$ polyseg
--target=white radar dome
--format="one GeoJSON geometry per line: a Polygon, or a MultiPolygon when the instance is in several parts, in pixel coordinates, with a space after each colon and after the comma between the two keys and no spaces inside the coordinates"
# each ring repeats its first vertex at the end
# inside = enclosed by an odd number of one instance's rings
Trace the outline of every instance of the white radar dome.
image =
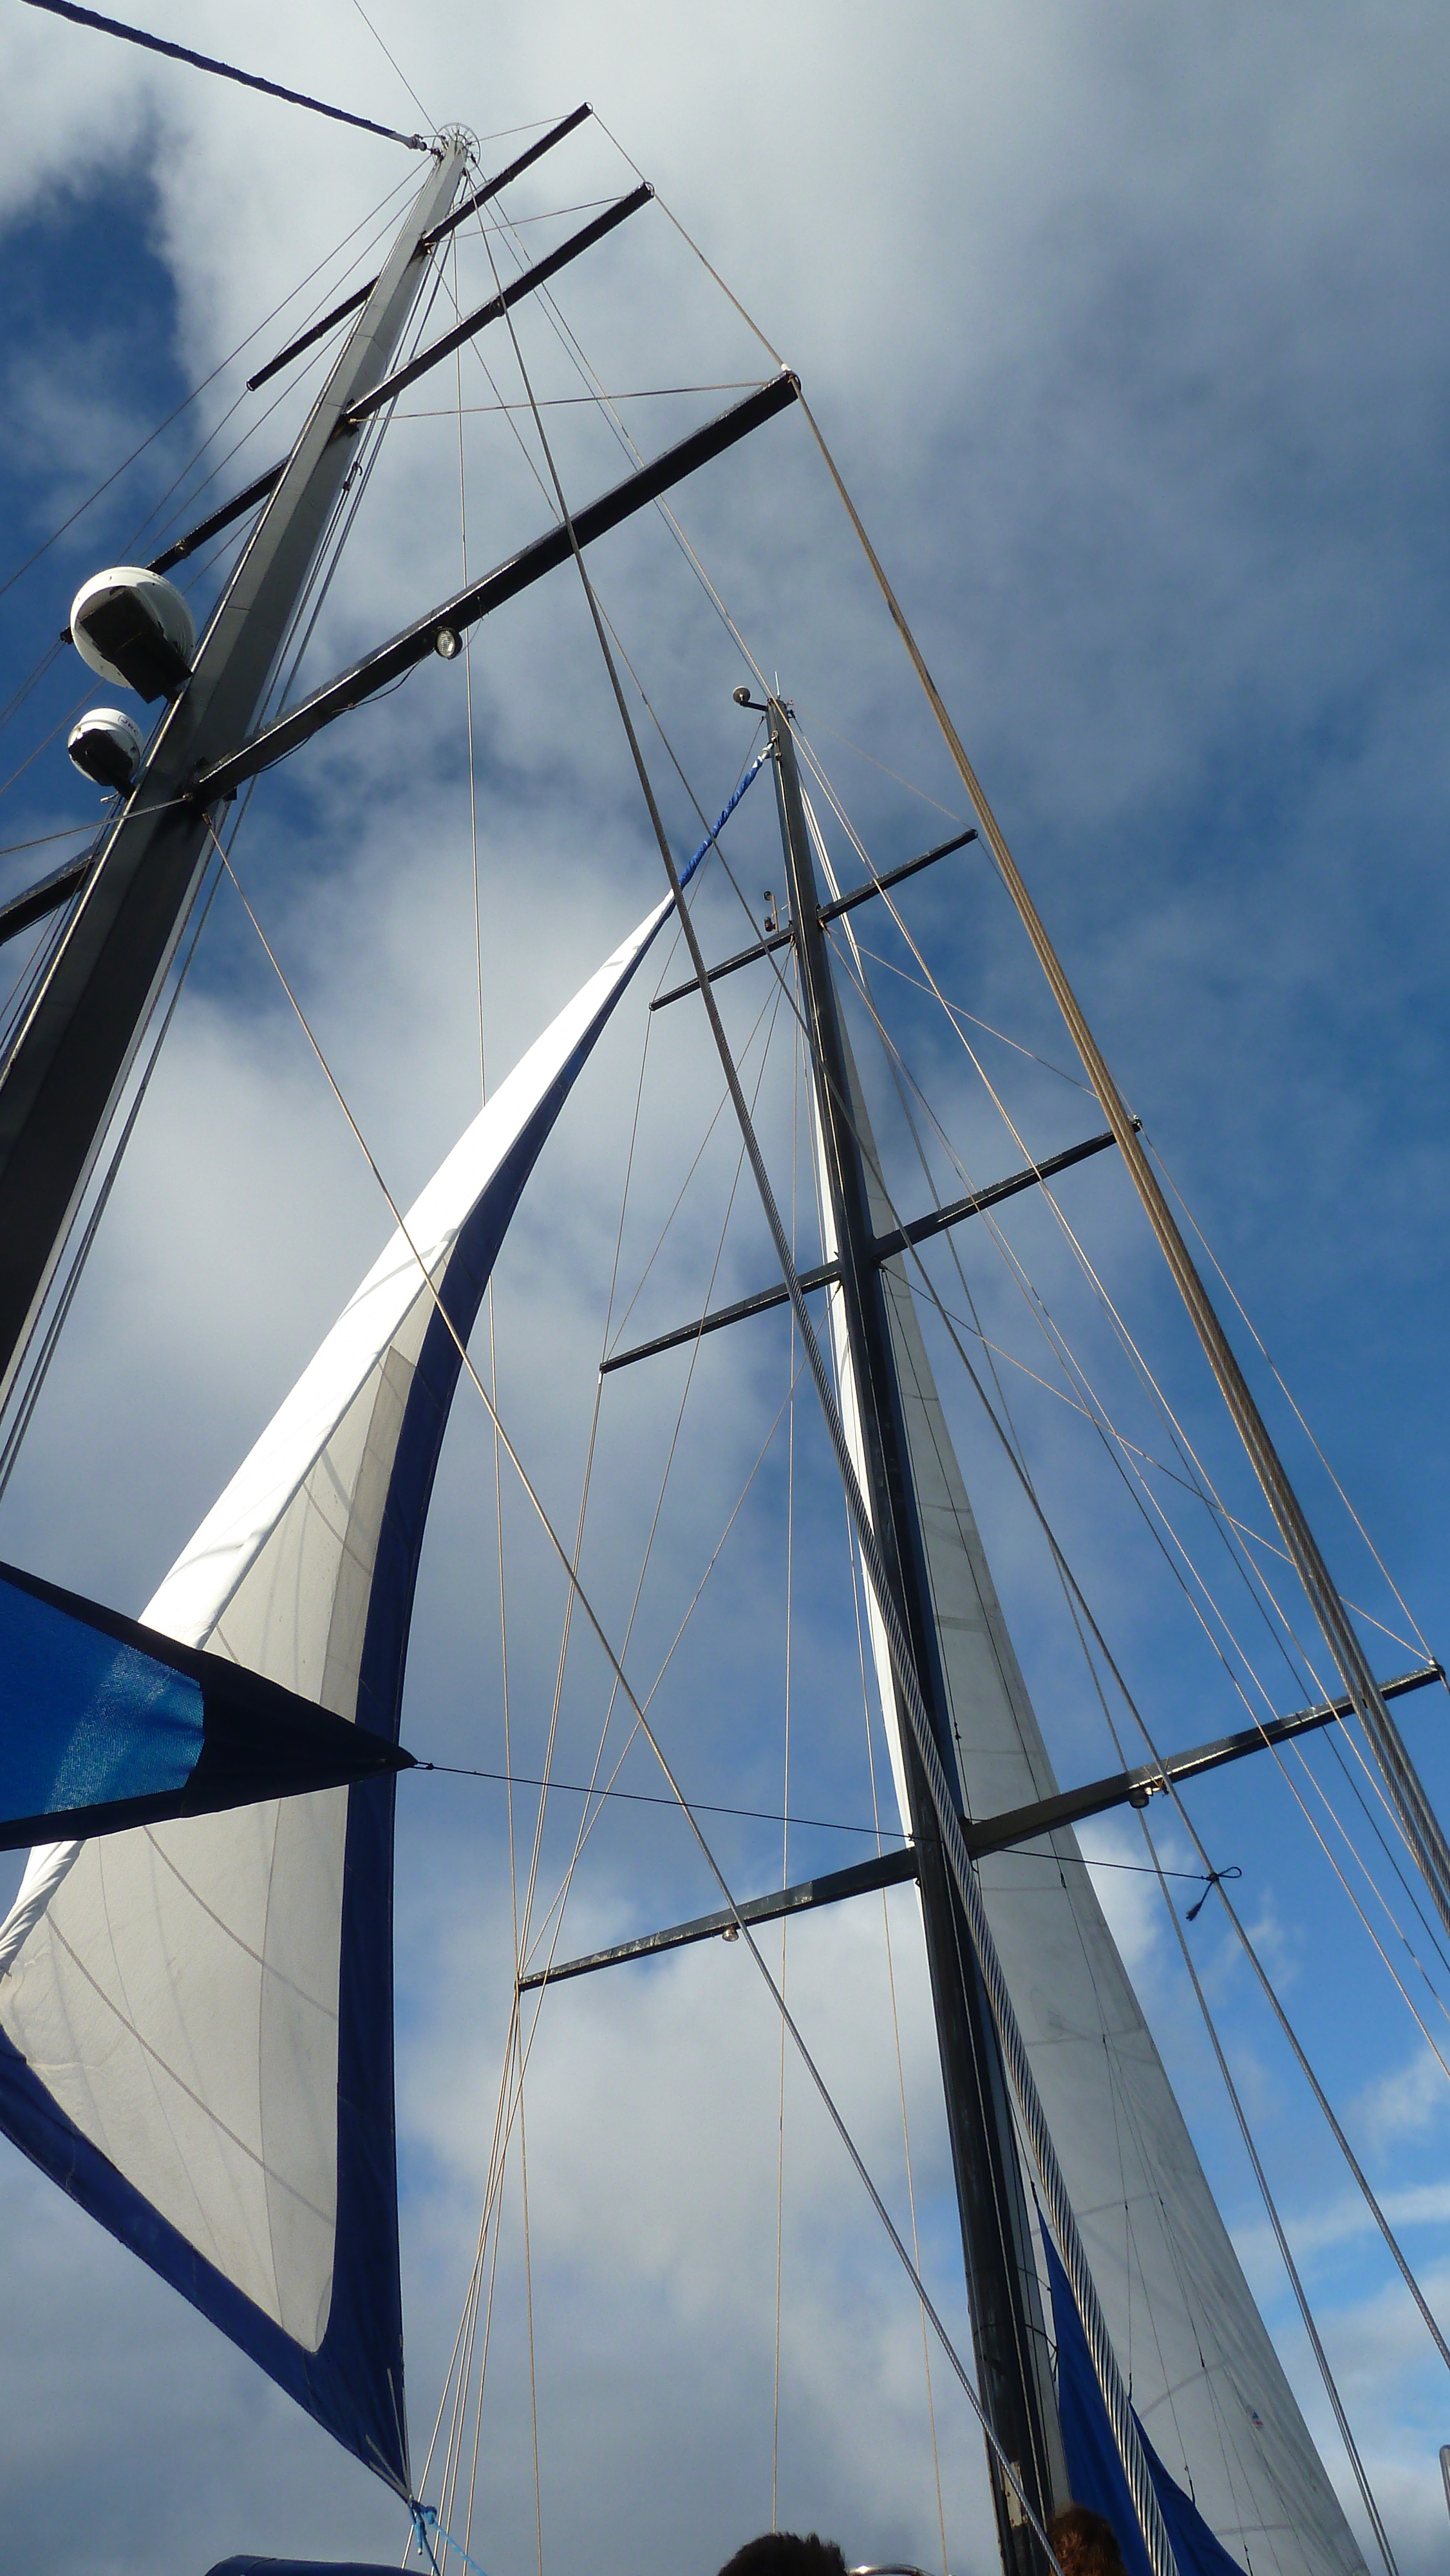
{"type": "Polygon", "coordinates": [[[85,662],[103,678],[134,689],[147,700],[176,695],[190,674],[195,646],[195,626],[187,601],[174,585],[144,567],[119,567],[95,576],[80,589],[71,607],[70,635],[85,662]]]}
{"type": "Polygon", "coordinates": [[[83,716],[71,731],[66,745],[69,757],[78,770],[98,784],[108,788],[121,789],[129,787],[140,766],[143,749],[142,734],[132,718],[120,710],[97,707],[83,716]]]}

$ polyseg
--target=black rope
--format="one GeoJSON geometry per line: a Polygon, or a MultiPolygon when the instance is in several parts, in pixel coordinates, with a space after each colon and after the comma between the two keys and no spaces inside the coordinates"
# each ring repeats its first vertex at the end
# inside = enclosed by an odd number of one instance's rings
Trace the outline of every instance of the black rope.
{"type": "Polygon", "coordinates": [[[149,50],[186,63],[293,104],[417,150],[430,149],[426,137],[406,135],[364,117],[228,65],[186,47],[112,20],[71,0],[26,0],[26,4],[122,39],[149,50]]]}
{"type": "Polygon", "coordinates": [[[1188,1910],[1185,1918],[1188,1923],[1194,1922],[1202,1911],[1214,1886],[1242,1878],[1242,1869],[1237,1865],[1230,1865],[1222,1869],[1210,1869],[1206,1874],[1206,1882],[1203,1895],[1188,1910]]]}

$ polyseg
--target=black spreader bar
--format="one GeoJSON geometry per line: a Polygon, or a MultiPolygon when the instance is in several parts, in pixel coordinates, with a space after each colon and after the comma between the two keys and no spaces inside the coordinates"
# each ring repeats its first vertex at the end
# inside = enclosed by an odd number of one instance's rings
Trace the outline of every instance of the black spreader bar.
{"type": "MultiPolygon", "coordinates": [[[[419,254],[427,253],[585,120],[592,111],[587,103],[580,106],[423,236],[419,254]]],[[[337,305],[286,346],[247,381],[247,390],[254,392],[363,305],[378,280],[374,277],[337,305]]]]}
{"type": "Polygon", "coordinates": [[[917,1876],[917,1852],[910,1846],[789,1887],[774,1894],[740,1903],[734,1911],[723,1910],[526,1975],[519,1980],[519,1991],[528,1991],[611,1966],[713,1938],[735,1935],[738,1923],[762,1923],[912,1880],[917,1876]]]}
{"type": "Polygon", "coordinates": [[[655,191],[645,182],[513,279],[509,284],[350,407],[345,417],[349,427],[357,427],[493,321],[503,317],[517,302],[537,289],[652,200],[655,191]]]}
{"type": "MultiPolygon", "coordinates": [[[[1032,1840],[1041,1835],[1123,1805],[1142,1807],[1171,1784],[1183,1781],[1352,1715],[1353,1703],[1346,1697],[1233,1734],[1152,1763],[1058,1794],[1044,1801],[964,1825],[968,1848],[974,1858],[1032,1840]]],[[[1431,1663],[1381,1685],[1381,1695],[1388,1701],[1444,1678],[1439,1663],[1431,1663]]]]}
{"type": "MultiPolygon", "coordinates": [[[[749,964],[792,944],[793,932],[788,927],[765,937],[742,950],[733,954],[708,971],[706,980],[713,985],[749,964]]],[[[669,989],[652,1000],[649,1007],[653,1013],[700,989],[698,978],[693,977],[688,981],[669,989]]]]}
{"type": "MultiPolygon", "coordinates": [[[[978,831],[974,827],[859,888],[820,907],[818,916],[824,924],[861,904],[978,838],[978,831]]],[[[752,962],[790,943],[793,933],[788,929],[775,933],[724,960],[720,965],[709,970],[706,980],[712,984],[752,962]]],[[[699,989],[699,978],[692,978],[657,997],[649,1006],[656,1011],[699,989]]]]}
{"type": "MultiPolygon", "coordinates": [[[[873,1258],[884,1260],[1011,1197],[1114,1145],[1112,1133],[1105,1132],[957,1201],[948,1204],[873,1242],[873,1258]]],[[[714,1310],[688,1324],[602,1361],[601,1376],[789,1302],[784,1282],[714,1310]]],[[[809,1290],[831,1283],[838,1275],[836,1263],[827,1263],[799,1273],[801,1288],[809,1290]]]]}
{"type": "MultiPolygon", "coordinates": [[[[1201,1746],[1024,1807],[963,1825],[973,1859],[1016,1846],[1120,1805],[1146,1806],[1151,1796],[1181,1781],[1349,1716],[1354,1706],[1347,1696],[1201,1746]]],[[[916,1849],[911,1846],[758,1898],[531,1973],[518,1980],[522,1992],[714,1938],[733,1936],[739,1923],[763,1923],[915,1879],[918,1867],[916,1849]]],[[[1380,1685],[1384,1699],[1393,1699],[1445,1678],[1440,1664],[1432,1663],[1380,1685]]]]}
{"type": "Polygon", "coordinates": [[[84,885],[94,864],[94,853],[89,851],[82,856],[70,861],[0,906],[0,945],[4,944],[68,902],[84,885]]]}
{"type": "MultiPolygon", "coordinates": [[[[354,404],[341,416],[333,436],[348,435],[397,397],[399,393],[608,234],[652,197],[653,190],[643,185],[519,275],[509,285],[354,404]]],[[[148,567],[154,572],[165,572],[266,497],[280,479],[286,460],[282,460],[176,541],[148,567]]]]}
{"type": "Polygon", "coordinates": [[[186,532],[152,561],[148,568],[154,573],[165,573],[269,496],[280,480],[287,460],[283,459],[273,465],[240,492],[186,532]]]}
{"type": "MultiPolygon", "coordinates": [[[[208,805],[291,752],[327,724],[427,659],[442,635],[476,623],[572,556],[569,529],[560,524],[319,690],[226,759],[205,770],[195,784],[198,797],[208,805]]],[[[794,402],[800,388],[793,374],[784,373],[680,442],[574,516],[573,529],[581,548],[613,529],[794,402]]]]}

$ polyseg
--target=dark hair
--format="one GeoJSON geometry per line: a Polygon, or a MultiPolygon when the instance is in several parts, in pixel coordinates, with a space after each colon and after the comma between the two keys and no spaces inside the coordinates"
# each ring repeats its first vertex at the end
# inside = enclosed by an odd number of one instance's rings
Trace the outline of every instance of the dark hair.
{"type": "Polygon", "coordinates": [[[783,2532],[768,2532],[746,2543],[720,2570],[720,2576],[848,2576],[843,2554],[835,2543],[821,2540],[815,2533],[805,2536],[783,2532]]]}
{"type": "Polygon", "coordinates": [[[1072,2504],[1056,2515],[1047,2525],[1047,2535],[1065,2576],[1124,2576],[1124,2563],[1116,2533],[1106,2518],[1086,2506],[1072,2504]]]}

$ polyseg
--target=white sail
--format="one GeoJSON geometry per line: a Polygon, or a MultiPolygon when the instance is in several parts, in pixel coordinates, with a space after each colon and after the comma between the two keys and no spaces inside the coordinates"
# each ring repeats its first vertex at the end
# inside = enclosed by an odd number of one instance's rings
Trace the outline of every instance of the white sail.
{"type": "MultiPolygon", "coordinates": [[[[978,1865],[988,1916],[1115,2349],[1136,2410],[1160,2459],[1225,2546],[1258,2576],[1363,2576],[1364,2563],[1259,2314],[1072,1833],[1065,1829],[978,1865]]],[[[1055,1794],[1058,1787],[992,1580],[927,1356],[903,1258],[884,1264],[887,1305],[946,1684],[969,1817],[1002,1813],[1055,1794]]],[[[832,1325],[843,1382],[845,1427],[868,1492],[841,1290],[832,1288],[832,1325]]],[[[873,1614],[871,1632],[882,1703],[892,1735],[901,1729],[884,1630],[873,1614]]],[[[852,1115],[869,1164],[875,1159],[865,1107],[852,1067],[852,1115]]],[[[872,1225],[882,1235],[899,1221],[873,1185],[872,1225]]],[[[892,1755],[907,1830],[899,1746],[892,1755]]]]}
{"type": "MultiPolygon", "coordinates": [[[[37,1851],[0,1940],[0,2124],[96,2215],[165,2274],[357,2452],[397,2480],[405,2477],[392,2108],[391,1889],[392,1780],[37,1851]]],[[[465,1339],[525,1180],[591,1047],[670,908],[666,898],[595,974],[502,1084],[417,1200],[286,1401],[145,1609],[147,1625],[226,1655],[336,1712],[395,1738],[414,1580],[431,1484],[461,1355],[439,1304],[465,1339]]]]}

